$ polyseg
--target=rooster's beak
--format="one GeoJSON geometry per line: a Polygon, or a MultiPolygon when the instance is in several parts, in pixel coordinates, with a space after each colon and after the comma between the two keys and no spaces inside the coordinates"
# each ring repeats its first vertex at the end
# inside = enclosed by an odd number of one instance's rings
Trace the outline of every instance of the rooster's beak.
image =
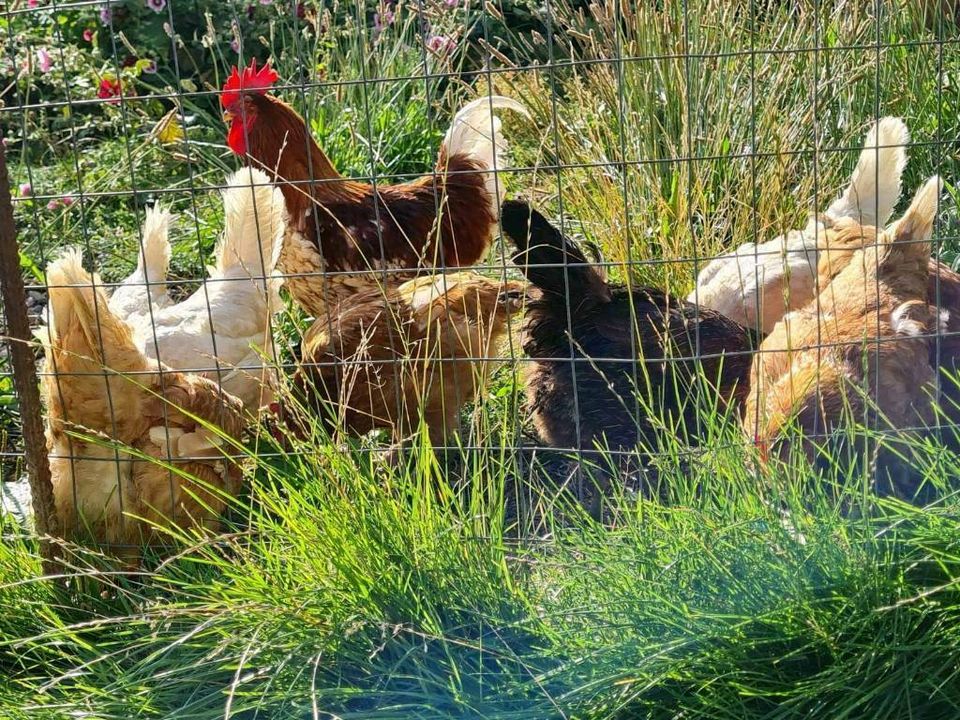
{"type": "Polygon", "coordinates": [[[232,124],[234,118],[234,114],[228,111],[224,111],[222,116],[224,123],[228,125],[232,124]]]}

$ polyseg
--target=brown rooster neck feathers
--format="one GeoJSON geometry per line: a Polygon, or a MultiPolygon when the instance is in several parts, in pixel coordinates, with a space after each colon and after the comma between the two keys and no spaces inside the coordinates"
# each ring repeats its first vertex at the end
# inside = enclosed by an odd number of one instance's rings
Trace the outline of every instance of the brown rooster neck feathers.
{"type": "Polygon", "coordinates": [[[697,427],[697,412],[704,407],[723,406],[728,400],[743,393],[754,339],[747,330],[721,315],[648,287],[633,290],[609,285],[580,251],[542,216],[523,202],[507,201],[500,212],[504,231],[519,249],[513,258],[542,296],[528,304],[523,325],[522,348],[535,361],[526,379],[527,394],[537,428],[546,441],[556,447],[589,449],[605,442],[612,448],[632,447],[641,439],[651,440],[656,415],[682,422],[689,433],[697,427]]]}
{"type": "Polygon", "coordinates": [[[332,428],[338,425],[360,435],[376,428],[389,428],[399,440],[416,430],[422,417],[435,445],[445,444],[457,427],[459,410],[482,388],[497,344],[507,331],[508,317],[522,306],[525,296],[524,285],[514,282],[497,282],[469,272],[418,278],[386,289],[363,289],[340,304],[330,320],[319,318],[303,338],[303,361],[294,382],[295,391],[306,408],[315,413],[332,428]]]}

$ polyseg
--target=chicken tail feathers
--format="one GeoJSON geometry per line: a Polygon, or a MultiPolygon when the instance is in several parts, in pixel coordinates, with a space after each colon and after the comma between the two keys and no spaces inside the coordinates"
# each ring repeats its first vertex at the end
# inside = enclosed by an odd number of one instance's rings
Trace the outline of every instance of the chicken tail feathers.
{"type": "Polygon", "coordinates": [[[78,249],[68,249],[46,269],[49,294],[49,319],[46,339],[55,354],[68,355],[75,359],[68,363],[72,368],[87,358],[96,367],[108,367],[117,372],[137,371],[146,368],[146,360],[135,345],[130,327],[111,311],[99,277],[86,271],[82,265],[82,255],[78,249]]]}
{"type": "Polygon", "coordinates": [[[867,135],[856,166],[851,175],[850,183],[841,195],[830,206],[825,214],[832,219],[851,218],[862,225],[881,226],[887,222],[901,194],[901,177],[906,165],[906,146],[909,141],[909,131],[901,119],[894,117],[884,117],[871,127],[867,135]]]}
{"type": "Polygon", "coordinates": [[[231,276],[249,276],[262,288],[265,282],[270,289],[279,286],[279,279],[273,277],[281,252],[286,224],[284,199],[280,190],[272,185],[267,175],[261,171],[253,168],[245,168],[229,176],[223,198],[225,213],[225,233],[216,250],[215,264],[211,271],[211,277],[215,279],[231,276]]]}
{"type": "MultiPolygon", "coordinates": [[[[168,238],[168,230],[173,215],[158,203],[146,210],[145,222],[142,229],[143,241],[142,251],[138,261],[138,269],[149,283],[161,282],[166,279],[171,257],[171,250],[168,238]]],[[[163,286],[151,286],[150,292],[153,296],[158,289],[161,294],[165,292],[163,286]]]]}
{"type": "Polygon", "coordinates": [[[504,193],[502,180],[498,183],[494,172],[506,169],[509,165],[507,154],[508,144],[501,131],[501,121],[494,111],[501,110],[511,110],[529,118],[530,114],[523,104],[510,98],[495,95],[480,97],[467,104],[456,114],[443,142],[438,172],[443,172],[449,159],[457,155],[464,156],[485,171],[485,185],[491,198],[496,198],[497,207],[502,202],[504,193]]]}
{"type": "Polygon", "coordinates": [[[936,175],[927,180],[916,194],[911,204],[902,217],[895,222],[884,235],[890,246],[880,262],[881,267],[892,263],[900,268],[905,260],[916,260],[919,270],[925,279],[928,272],[928,260],[931,253],[931,240],[934,222],[939,208],[939,201],[943,186],[941,179],[936,175]]]}
{"type": "Polygon", "coordinates": [[[510,200],[505,202],[501,209],[501,223],[504,232],[518,249],[512,259],[521,269],[530,282],[545,292],[578,301],[589,297],[602,301],[610,300],[610,291],[601,274],[590,264],[581,250],[538,212],[523,201],[510,200]]]}

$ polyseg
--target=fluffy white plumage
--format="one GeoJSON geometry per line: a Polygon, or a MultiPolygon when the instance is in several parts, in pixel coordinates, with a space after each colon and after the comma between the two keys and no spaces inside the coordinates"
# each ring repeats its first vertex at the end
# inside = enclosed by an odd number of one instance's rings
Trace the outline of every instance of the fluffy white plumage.
{"type": "Polygon", "coordinates": [[[881,226],[888,220],[901,193],[901,176],[906,164],[906,144],[910,140],[907,128],[900,118],[884,117],[870,128],[848,186],[820,217],[812,216],[804,230],[794,230],[762,244],[746,243],[733,252],[711,261],[698,275],[696,289],[687,296],[688,300],[721,312],[737,322],[769,334],[778,321],[787,313],[803,306],[814,297],[819,244],[824,242],[826,225],[846,217],[866,225],[881,226]]]}
{"type": "Polygon", "coordinates": [[[168,236],[172,215],[158,204],[146,211],[145,221],[142,228],[141,247],[137,268],[122,284],[115,289],[109,301],[109,310],[130,322],[139,315],[148,315],[152,311],[160,310],[173,304],[173,300],[167,294],[164,282],[168,271],[171,253],[168,236]]]}
{"type": "MultiPolygon", "coordinates": [[[[214,264],[208,268],[209,277],[197,291],[176,305],[166,296],[158,301],[151,294],[152,312],[147,310],[148,293],[129,290],[110,304],[133,328],[135,341],[147,356],[175,369],[196,372],[218,382],[224,389],[242,400],[247,409],[254,410],[271,400],[275,376],[272,366],[275,355],[269,319],[281,309],[279,290],[281,280],[275,273],[286,225],[284,200],[280,191],[271,185],[268,176],[257,169],[243,169],[228,177],[223,197],[225,212],[225,232],[216,249],[214,264]]],[[[145,252],[147,273],[152,278],[163,254],[159,248],[161,232],[149,234],[157,244],[145,252]]],[[[139,268],[116,292],[133,285],[143,269],[139,268]]],[[[165,230],[162,235],[163,252],[170,258],[165,230]]],[[[146,251],[147,230],[145,226],[144,233],[146,251]]],[[[153,217],[164,212],[156,209],[153,217]]]]}

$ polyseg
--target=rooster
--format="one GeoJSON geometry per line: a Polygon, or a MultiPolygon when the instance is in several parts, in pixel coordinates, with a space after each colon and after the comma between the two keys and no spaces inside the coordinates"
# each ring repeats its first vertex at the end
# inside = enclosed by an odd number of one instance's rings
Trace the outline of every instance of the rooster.
{"type": "Polygon", "coordinates": [[[293,380],[296,398],[331,428],[341,426],[359,435],[376,428],[391,428],[396,440],[403,440],[418,428],[421,418],[428,429],[434,448],[449,444],[458,424],[460,410],[483,386],[498,343],[508,331],[508,317],[520,309],[526,297],[524,284],[516,281],[501,282],[464,271],[443,275],[418,277],[383,290],[375,287],[360,291],[341,302],[329,320],[326,315],[318,318],[303,339],[303,361],[293,380]]]}
{"type": "Polygon", "coordinates": [[[170,216],[157,206],[148,213],[143,232],[143,248],[136,271],[113,292],[109,309],[132,326],[137,347],[147,356],[173,368],[194,371],[217,381],[226,391],[240,398],[248,409],[255,411],[272,399],[274,345],[270,326],[271,316],[283,308],[279,295],[280,278],[274,277],[286,227],[283,197],[261,170],[244,169],[229,176],[223,196],[226,227],[207,280],[194,294],[177,304],[168,296],[163,287],[171,252],[166,232],[170,216]]]}
{"type": "Polygon", "coordinates": [[[743,425],[765,457],[776,443],[778,455],[785,456],[790,445],[780,439],[789,424],[796,423],[805,434],[802,447],[811,461],[817,458],[816,435],[830,435],[850,419],[905,431],[924,426],[932,420],[936,375],[929,352],[942,317],[928,302],[930,240],[941,186],[939,178],[933,177],[920,189],[904,216],[885,230],[844,219],[827,230],[828,251],[821,252],[818,264],[820,294],[806,306],[785,316],[763,342],[755,359],[743,425]]]}
{"type": "Polygon", "coordinates": [[[641,440],[651,441],[656,424],[652,414],[681,421],[688,434],[695,433],[698,411],[738,402],[744,396],[754,340],[751,332],[719,313],[670,296],[654,288],[611,286],[597,268],[589,265],[583,253],[540,214],[521,201],[507,201],[500,212],[503,229],[518,249],[513,259],[541,294],[527,305],[522,332],[523,351],[535,361],[526,379],[527,397],[539,435],[553,447],[590,451],[598,445],[614,449],[632,448],[641,440]]]}
{"type": "Polygon", "coordinates": [[[156,526],[215,527],[228,498],[240,490],[241,472],[236,464],[224,456],[221,447],[242,432],[241,403],[209,380],[194,374],[174,371],[145,356],[127,325],[111,311],[99,279],[83,270],[79,251],[70,250],[48,268],[50,316],[45,335],[46,371],[42,379],[42,395],[48,411],[47,438],[56,508],[66,537],[78,539],[85,536],[111,545],[130,562],[137,558],[136,546],[158,540],[156,526]],[[151,459],[170,464],[166,468],[151,459]]]}
{"type": "Polygon", "coordinates": [[[331,305],[362,286],[374,284],[382,277],[378,271],[440,267],[470,267],[483,257],[492,241],[504,188],[495,171],[505,169],[507,144],[500,131],[500,121],[493,111],[507,109],[529,116],[524,106],[515,101],[501,96],[482,97],[466,105],[455,116],[441,146],[435,172],[408,183],[370,185],[343,178],[307,130],[303,118],[288,105],[267,93],[279,75],[268,65],[258,69],[255,60],[241,71],[234,67],[219,96],[228,128],[227,144],[234,153],[278,176],[291,221],[280,264],[288,289],[300,305],[317,318],[331,305]]]}

